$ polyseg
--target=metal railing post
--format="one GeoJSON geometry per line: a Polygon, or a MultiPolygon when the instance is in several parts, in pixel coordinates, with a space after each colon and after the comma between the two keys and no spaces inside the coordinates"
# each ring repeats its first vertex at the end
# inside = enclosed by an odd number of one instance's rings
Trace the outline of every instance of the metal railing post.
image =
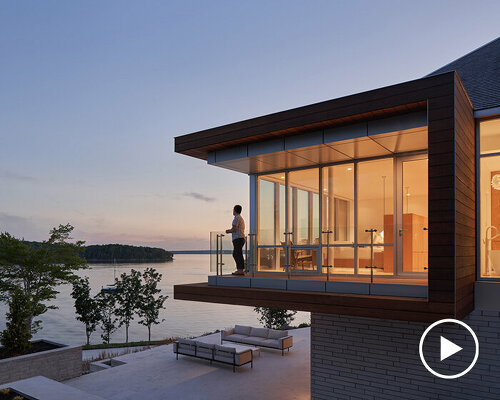
{"type": "Polygon", "coordinates": [[[220,275],[219,274],[219,234],[217,234],[216,237],[216,276],[220,275]]]}
{"type": "Polygon", "coordinates": [[[285,238],[285,248],[286,254],[288,261],[285,265],[288,278],[289,279],[291,279],[291,266],[290,262],[291,258],[291,244],[288,239],[289,236],[293,234],[293,232],[284,232],[285,238]]]}
{"type": "Polygon", "coordinates": [[[373,234],[378,231],[375,229],[369,229],[365,230],[365,232],[370,233],[371,238],[370,243],[370,266],[365,266],[365,268],[370,268],[370,275],[371,279],[370,282],[373,283],[373,270],[378,268],[378,267],[373,265],[374,257],[374,251],[373,246],[374,248],[374,243],[373,234]]]}
{"type": "Polygon", "coordinates": [[[224,247],[222,242],[222,238],[225,236],[222,232],[220,235],[220,273],[222,277],[222,266],[225,264],[221,261],[225,258],[223,258],[224,251],[224,247]]]}
{"type": "Polygon", "coordinates": [[[222,277],[223,273],[223,264],[224,266],[223,259],[223,237],[226,235],[222,234],[221,234],[219,235],[220,239],[220,274],[222,277]]]}
{"type": "Polygon", "coordinates": [[[331,266],[329,262],[329,249],[330,239],[330,235],[332,232],[332,230],[326,230],[328,231],[323,231],[322,233],[327,235],[327,250],[326,265],[322,265],[322,267],[326,267],[327,269],[327,281],[331,280],[330,279],[330,270],[331,266]]]}
{"type": "Polygon", "coordinates": [[[251,270],[252,276],[253,278],[255,275],[255,271],[257,263],[256,262],[256,234],[254,233],[249,233],[248,235],[250,243],[250,251],[249,251],[251,263],[248,264],[251,270]]]}

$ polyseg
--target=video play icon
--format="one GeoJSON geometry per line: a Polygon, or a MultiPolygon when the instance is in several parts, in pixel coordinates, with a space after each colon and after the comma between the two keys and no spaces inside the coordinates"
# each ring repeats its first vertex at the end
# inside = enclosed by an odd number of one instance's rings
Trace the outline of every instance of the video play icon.
{"type": "Polygon", "coordinates": [[[440,361],[442,361],[462,350],[463,348],[459,346],[442,336],[440,338],[440,361]]]}
{"type": "MultiPolygon", "coordinates": [[[[456,379],[466,374],[473,368],[477,361],[479,354],[479,342],[477,337],[473,330],[468,325],[462,321],[454,319],[443,319],[433,323],[425,330],[420,339],[419,348],[419,354],[423,365],[429,372],[438,377],[444,379],[456,379]],[[462,329],[465,329],[473,340],[471,344],[474,349],[473,358],[471,358],[470,363],[463,371],[452,374],[441,373],[432,368],[426,360],[423,352],[424,342],[429,333],[435,328],[441,324],[454,325],[462,329]]],[[[439,334],[439,357],[441,363],[455,354],[465,349],[443,336],[439,334]]],[[[439,370],[439,366],[434,363],[434,367],[439,370]]],[[[437,360],[437,353],[435,359],[437,360]]]]}

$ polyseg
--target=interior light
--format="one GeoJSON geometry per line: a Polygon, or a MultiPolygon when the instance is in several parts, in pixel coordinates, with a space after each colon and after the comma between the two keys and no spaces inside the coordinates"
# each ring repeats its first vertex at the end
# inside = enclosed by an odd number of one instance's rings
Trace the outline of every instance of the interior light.
{"type": "Polygon", "coordinates": [[[491,182],[491,184],[492,188],[496,190],[500,190],[500,174],[496,174],[492,177],[491,182]]]}
{"type": "Polygon", "coordinates": [[[352,170],[352,167],[348,167],[347,170],[350,171],[352,170]]]}
{"type": "Polygon", "coordinates": [[[282,176],[279,178],[284,179],[285,179],[285,176],[282,176]]]}
{"type": "Polygon", "coordinates": [[[408,193],[405,195],[409,197],[409,196],[412,194],[408,193]]]}

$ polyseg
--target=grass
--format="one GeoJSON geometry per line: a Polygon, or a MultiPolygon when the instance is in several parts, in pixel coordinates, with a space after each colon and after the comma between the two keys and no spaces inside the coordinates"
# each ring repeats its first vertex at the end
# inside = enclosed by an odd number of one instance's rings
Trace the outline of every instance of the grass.
{"type": "Polygon", "coordinates": [[[155,346],[169,344],[175,341],[177,338],[165,338],[167,339],[152,341],[140,341],[124,343],[111,343],[107,344],[107,343],[96,344],[86,345],[82,346],[82,350],[95,350],[104,349],[117,348],[130,347],[149,346],[153,345],[155,346]]]}

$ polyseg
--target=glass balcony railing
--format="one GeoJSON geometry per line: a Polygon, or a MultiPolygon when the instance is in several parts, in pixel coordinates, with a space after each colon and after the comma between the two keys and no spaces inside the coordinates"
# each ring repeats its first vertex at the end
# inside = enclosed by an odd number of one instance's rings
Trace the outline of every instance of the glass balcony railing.
{"type": "MultiPolygon", "coordinates": [[[[413,256],[414,263],[422,264],[422,272],[409,274],[404,270],[396,272],[393,244],[374,243],[375,230],[368,230],[370,244],[336,244],[327,237],[333,235],[332,231],[325,231],[325,244],[294,244],[292,238],[279,245],[256,245],[256,234],[247,235],[243,254],[245,262],[245,277],[251,280],[246,287],[263,287],[268,284],[273,288],[284,286],[288,290],[301,290],[302,287],[322,291],[324,286],[325,291],[338,291],[351,290],[358,294],[376,294],[386,291],[388,295],[399,295],[394,286],[405,286],[400,291],[402,296],[417,297],[425,297],[427,288],[427,274],[426,253],[419,258],[413,256]],[[393,289],[386,289],[390,283],[393,289]],[[412,289],[416,296],[411,296],[412,289]],[[282,284],[275,281],[282,280],[282,284]],[[270,284],[270,279],[275,282],[270,284]]],[[[210,275],[220,277],[223,285],[230,286],[231,274],[237,269],[232,255],[233,247],[231,234],[213,230],[210,234],[210,275]]],[[[234,280],[235,285],[242,285],[241,280],[234,280]]],[[[210,282],[220,282],[212,278],[210,282]]]]}
{"type": "MultiPolygon", "coordinates": [[[[231,234],[227,234],[221,231],[212,231],[210,234],[210,273],[217,275],[224,275],[232,273],[236,270],[236,264],[233,257],[233,247],[231,234]]],[[[252,255],[249,248],[254,248],[253,243],[254,235],[250,234],[246,238],[246,242],[243,248],[243,254],[245,262],[245,272],[248,273],[253,271],[252,264],[252,255]]]]}

